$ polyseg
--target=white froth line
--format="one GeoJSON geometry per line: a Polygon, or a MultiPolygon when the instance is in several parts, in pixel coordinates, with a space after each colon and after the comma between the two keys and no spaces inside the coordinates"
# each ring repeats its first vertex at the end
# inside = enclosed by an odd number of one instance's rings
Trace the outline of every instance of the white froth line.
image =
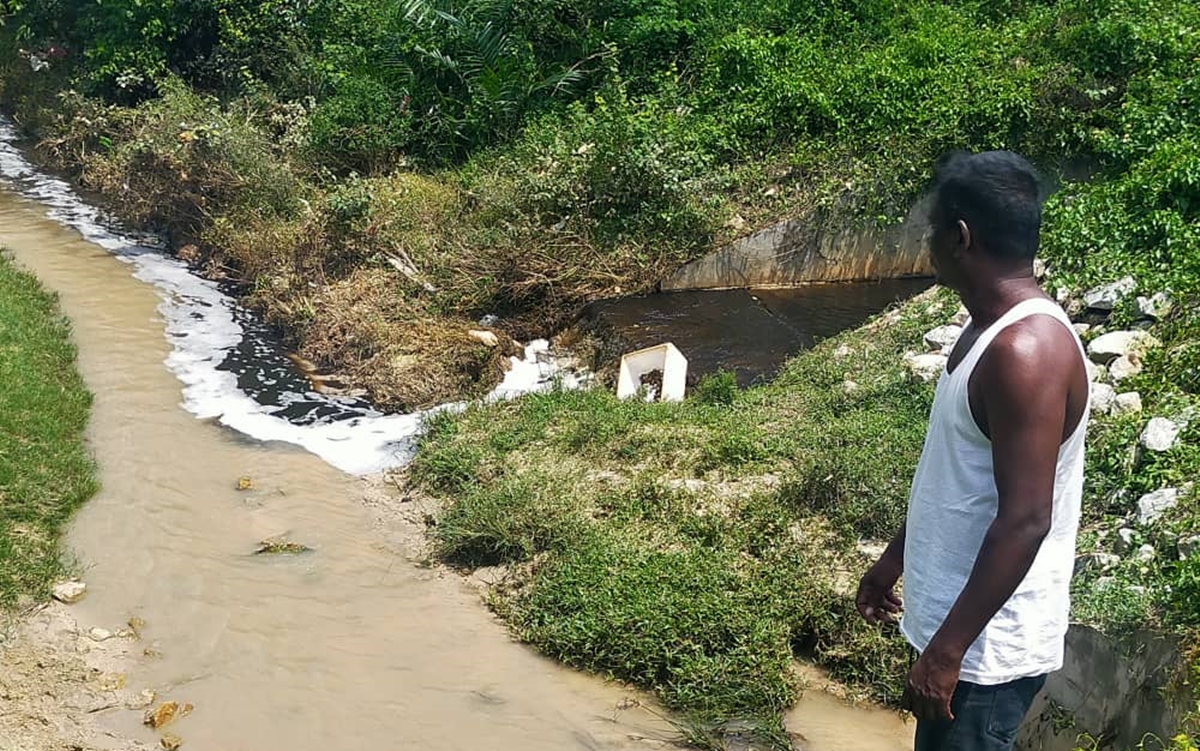
{"type": "MultiPolygon", "coordinates": [[[[0,176],[33,183],[24,193],[46,205],[49,218],[77,231],[87,240],[134,266],[134,277],[153,286],[161,299],[159,308],[172,349],[163,362],[182,384],[182,406],[200,419],[216,419],[222,424],[261,441],[279,441],[301,446],[344,472],[361,475],[401,466],[410,461],[425,417],[437,411],[462,409],[466,406],[458,402],[411,414],[367,415],[336,422],[298,426],[270,413],[238,388],[235,374],[217,369],[228,352],[239,344],[245,332],[234,318],[234,303],[214,282],[197,277],[180,261],[145,249],[155,243],[112,232],[101,224],[102,212],[81,200],[66,182],[40,173],[12,145],[18,134],[10,124],[0,119],[0,176]]],[[[505,399],[547,388],[553,384],[538,362],[538,353],[548,352],[548,344],[542,339],[527,346],[524,359],[512,358],[512,367],[487,400],[505,399]]]]}

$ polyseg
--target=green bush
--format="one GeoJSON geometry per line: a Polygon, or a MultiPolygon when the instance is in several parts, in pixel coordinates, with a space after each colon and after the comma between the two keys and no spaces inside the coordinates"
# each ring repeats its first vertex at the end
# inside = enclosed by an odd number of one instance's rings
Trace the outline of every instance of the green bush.
{"type": "Polygon", "coordinates": [[[730,406],[736,401],[739,390],[735,372],[722,370],[715,374],[703,377],[696,386],[693,393],[693,398],[700,403],[718,406],[730,406]]]}
{"type": "Polygon", "coordinates": [[[17,36],[36,45],[61,44],[78,63],[81,80],[89,90],[117,101],[138,101],[156,93],[159,80],[173,74],[205,90],[238,90],[255,80],[284,86],[294,75],[295,59],[302,46],[302,5],[294,0],[171,0],[144,3],[140,0],[107,0],[101,3],[84,0],[9,0],[8,4],[17,36]]]}

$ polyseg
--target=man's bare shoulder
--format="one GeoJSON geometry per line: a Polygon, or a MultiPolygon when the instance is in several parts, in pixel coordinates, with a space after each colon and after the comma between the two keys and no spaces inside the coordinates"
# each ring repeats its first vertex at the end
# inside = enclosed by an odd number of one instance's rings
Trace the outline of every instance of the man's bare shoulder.
{"type": "Polygon", "coordinates": [[[1081,360],[1074,333],[1060,321],[1048,315],[1034,315],[1016,322],[999,332],[989,347],[981,364],[994,373],[1004,376],[1037,376],[1041,378],[1053,378],[1057,375],[1068,376],[1081,360]]]}
{"type": "Polygon", "coordinates": [[[982,432],[990,438],[994,427],[1017,424],[1052,424],[1051,416],[1066,416],[1063,439],[1071,433],[1086,410],[1087,394],[1087,374],[1074,332],[1052,316],[1036,315],[1016,322],[999,333],[985,352],[970,382],[970,396],[972,413],[982,432]]]}

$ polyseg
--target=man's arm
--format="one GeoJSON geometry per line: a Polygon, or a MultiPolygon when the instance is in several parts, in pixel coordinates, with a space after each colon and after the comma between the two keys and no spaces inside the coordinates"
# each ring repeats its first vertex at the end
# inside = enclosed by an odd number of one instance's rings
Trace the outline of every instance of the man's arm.
{"type": "Polygon", "coordinates": [[[893,538],[880,558],[862,577],[856,597],[856,606],[863,618],[872,625],[894,621],[902,606],[902,600],[892,591],[903,570],[906,533],[906,524],[902,524],[899,530],[893,538]]]}
{"type": "Polygon", "coordinates": [[[1047,325],[1062,329],[1056,321],[1032,319],[1000,333],[972,376],[979,398],[981,426],[990,435],[998,500],[997,515],[986,534],[966,586],[911,673],[906,691],[906,702],[917,717],[951,717],[950,702],[966,651],[1026,576],[1051,525],[1057,458],[1064,432],[1069,392],[1077,351],[1072,342],[1063,343],[1065,332],[1046,330],[1047,325]]]}

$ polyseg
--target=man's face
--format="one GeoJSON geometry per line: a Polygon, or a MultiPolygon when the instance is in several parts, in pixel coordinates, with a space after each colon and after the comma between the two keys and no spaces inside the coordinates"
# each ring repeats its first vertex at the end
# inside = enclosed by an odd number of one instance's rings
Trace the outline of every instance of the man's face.
{"type": "Polygon", "coordinates": [[[952,289],[957,289],[957,284],[961,278],[961,270],[958,263],[962,234],[958,222],[948,221],[935,209],[931,217],[932,229],[930,239],[930,260],[938,283],[952,289]]]}

